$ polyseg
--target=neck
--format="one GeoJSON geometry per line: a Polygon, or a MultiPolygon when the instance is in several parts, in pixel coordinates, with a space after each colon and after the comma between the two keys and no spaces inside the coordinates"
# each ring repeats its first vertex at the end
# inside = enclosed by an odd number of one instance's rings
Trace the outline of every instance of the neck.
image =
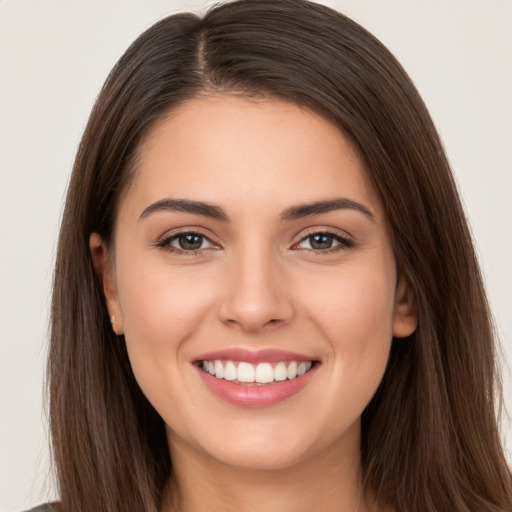
{"type": "Polygon", "coordinates": [[[206,510],[213,512],[307,512],[318,510],[325,512],[373,512],[379,509],[369,503],[363,492],[359,448],[359,443],[351,443],[352,449],[347,451],[345,442],[339,442],[343,445],[343,450],[331,445],[322,453],[318,453],[291,466],[281,469],[259,470],[229,466],[193,449],[182,440],[174,438],[171,443],[171,455],[173,462],[173,475],[163,502],[162,512],[198,512],[206,510]]]}

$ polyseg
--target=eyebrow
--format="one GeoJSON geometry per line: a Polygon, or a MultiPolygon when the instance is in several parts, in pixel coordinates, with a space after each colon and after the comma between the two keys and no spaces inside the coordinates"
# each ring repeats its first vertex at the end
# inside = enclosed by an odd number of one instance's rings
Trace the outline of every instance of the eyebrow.
{"type": "Polygon", "coordinates": [[[338,199],[326,200],[293,206],[285,210],[281,215],[281,219],[286,221],[295,220],[305,217],[327,213],[331,211],[347,209],[355,210],[363,214],[373,221],[376,219],[373,214],[367,207],[360,203],[347,198],[336,198],[338,199]]]}
{"type": "Polygon", "coordinates": [[[163,211],[177,211],[199,215],[227,222],[229,218],[222,208],[209,203],[182,199],[175,199],[167,198],[158,201],[152,204],[145,209],[140,216],[140,221],[153,213],[163,211]]]}
{"type": "MultiPolygon", "coordinates": [[[[306,217],[327,213],[333,211],[346,209],[355,210],[363,214],[373,221],[376,219],[373,214],[365,205],[347,198],[335,198],[337,199],[326,200],[296,205],[288,208],[281,213],[280,218],[284,221],[291,221],[306,217]]],[[[225,222],[229,222],[229,217],[221,207],[206,202],[180,199],[165,198],[149,205],[142,213],[139,219],[141,220],[156,212],[167,211],[176,211],[199,215],[207,217],[225,222]]]]}

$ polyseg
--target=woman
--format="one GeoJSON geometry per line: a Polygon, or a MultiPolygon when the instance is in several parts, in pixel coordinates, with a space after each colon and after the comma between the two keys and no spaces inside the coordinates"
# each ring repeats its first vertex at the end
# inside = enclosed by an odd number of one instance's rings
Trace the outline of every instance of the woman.
{"type": "Polygon", "coordinates": [[[325,7],[297,0],[240,0],[214,8],[202,18],[182,14],[163,19],[135,41],[110,74],[94,108],[77,155],[63,219],[56,266],[49,368],[51,429],[61,500],[54,510],[113,511],[275,510],[506,511],[512,506],[511,476],[501,449],[496,423],[494,348],[488,310],[471,239],[449,167],[430,117],[410,80],[389,52],[359,25],[325,7]]]}

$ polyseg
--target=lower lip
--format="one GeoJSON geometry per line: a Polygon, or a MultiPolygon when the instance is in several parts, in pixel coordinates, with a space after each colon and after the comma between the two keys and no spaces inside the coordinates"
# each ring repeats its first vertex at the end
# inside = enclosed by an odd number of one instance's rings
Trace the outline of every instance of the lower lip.
{"type": "Polygon", "coordinates": [[[294,379],[262,385],[250,384],[237,384],[231,381],[217,378],[197,367],[198,372],[206,385],[213,393],[225,401],[236,406],[249,407],[263,407],[273,405],[282,402],[302,390],[308,383],[319,366],[316,363],[310,370],[301,376],[294,379]]]}

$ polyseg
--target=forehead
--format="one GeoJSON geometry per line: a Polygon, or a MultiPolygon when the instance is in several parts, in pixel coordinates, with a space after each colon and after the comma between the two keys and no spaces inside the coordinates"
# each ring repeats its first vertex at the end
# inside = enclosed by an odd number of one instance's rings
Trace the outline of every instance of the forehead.
{"type": "Polygon", "coordinates": [[[275,206],[285,208],[289,203],[306,202],[342,196],[365,201],[379,213],[380,205],[378,198],[368,178],[361,159],[350,140],[333,124],[310,110],[288,102],[265,99],[248,99],[225,95],[194,98],[173,110],[154,127],[139,148],[135,178],[127,195],[135,195],[141,207],[164,197],[182,197],[216,203],[233,204],[241,199],[263,207],[272,201],[275,206]]]}

